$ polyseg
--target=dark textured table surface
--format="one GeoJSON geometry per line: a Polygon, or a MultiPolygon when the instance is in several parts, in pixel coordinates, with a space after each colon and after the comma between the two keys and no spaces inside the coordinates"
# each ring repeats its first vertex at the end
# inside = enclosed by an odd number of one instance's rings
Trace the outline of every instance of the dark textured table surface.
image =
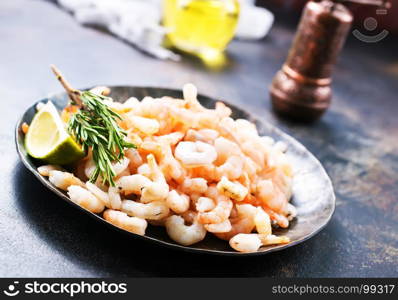
{"type": "Polygon", "coordinates": [[[350,38],[335,70],[333,106],[320,122],[307,126],[290,123],[276,118],[270,110],[267,88],[273,76],[285,59],[295,28],[278,20],[269,36],[262,42],[233,42],[229,48],[230,64],[224,70],[208,71],[196,61],[186,59],[178,63],[153,59],[111,36],[93,29],[80,27],[71,16],[50,3],[39,1],[8,0],[0,2],[0,94],[1,100],[0,137],[0,276],[240,276],[326,277],[337,276],[398,276],[398,51],[397,38],[390,37],[376,44],[366,44],[350,38]],[[202,93],[243,105],[290,133],[305,145],[320,159],[333,181],[337,198],[336,212],[328,226],[319,234],[301,245],[261,257],[238,258],[196,255],[174,251],[131,239],[98,224],[49,192],[20,163],[14,147],[14,126],[18,118],[31,103],[44,97],[49,93],[60,91],[60,87],[49,71],[49,63],[57,64],[77,88],[103,83],[180,88],[186,82],[194,82],[202,93]]]}

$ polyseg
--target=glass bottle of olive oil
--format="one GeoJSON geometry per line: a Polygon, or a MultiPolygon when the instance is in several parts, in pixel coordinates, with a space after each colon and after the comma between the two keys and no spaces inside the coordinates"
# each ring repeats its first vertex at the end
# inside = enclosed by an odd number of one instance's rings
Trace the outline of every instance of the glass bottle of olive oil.
{"type": "Polygon", "coordinates": [[[234,35],[239,15],[239,4],[238,0],[164,0],[164,13],[163,24],[169,30],[168,39],[173,46],[183,51],[195,54],[205,58],[210,58],[219,55],[226,47],[234,35]]]}

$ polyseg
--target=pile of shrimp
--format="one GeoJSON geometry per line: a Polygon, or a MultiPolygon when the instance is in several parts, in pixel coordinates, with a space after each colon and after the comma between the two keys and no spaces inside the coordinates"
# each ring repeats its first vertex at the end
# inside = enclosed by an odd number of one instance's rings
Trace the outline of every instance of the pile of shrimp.
{"type": "MultiPolygon", "coordinates": [[[[127,140],[135,144],[138,149],[127,149],[123,160],[113,163],[115,186],[105,186],[100,178],[94,183],[87,181],[96,167],[90,153],[78,163],[72,174],[64,171],[60,166],[50,165],[41,166],[37,170],[44,176],[48,176],[51,183],[68,194],[71,200],[91,212],[102,215],[105,220],[118,227],[136,234],[144,235],[148,224],[164,226],[170,238],[179,244],[188,246],[202,241],[208,233],[227,241],[233,249],[242,252],[256,252],[261,246],[289,243],[289,237],[272,235],[273,227],[287,228],[296,214],[294,206],[290,204],[292,180],[292,169],[285,155],[286,145],[267,136],[259,136],[255,125],[244,119],[231,119],[231,109],[221,102],[217,102],[214,109],[206,109],[198,102],[196,86],[187,83],[183,88],[183,100],[169,97],[156,98],[146,97],[141,101],[131,97],[123,103],[113,102],[110,97],[104,102],[122,117],[118,125],[127,132],[127,140]]],[[[108,94],[110,89],[98,87],[91,91],[104,95],[108,94]]],[[[67,107],[61,115],[65,122],[73,109],[67,107]]]]}

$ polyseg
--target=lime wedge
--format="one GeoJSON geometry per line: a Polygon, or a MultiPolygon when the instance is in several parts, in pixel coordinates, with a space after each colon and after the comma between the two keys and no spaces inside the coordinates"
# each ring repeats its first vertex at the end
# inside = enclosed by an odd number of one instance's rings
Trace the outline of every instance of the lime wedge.
{"type": "Polygon", "coordinates": [[[71,163],[80,159],[85,156],[85,154],[80,145],[70,136],[66,130],[65,125],[62,121],[58,112],[53,103],[50,101],[42,107],[34,117],[30,125],[25,138],[25,146],[29,154],[33,157],[44,161],[51,164],[56,164],[63,165],[71,163]]]}

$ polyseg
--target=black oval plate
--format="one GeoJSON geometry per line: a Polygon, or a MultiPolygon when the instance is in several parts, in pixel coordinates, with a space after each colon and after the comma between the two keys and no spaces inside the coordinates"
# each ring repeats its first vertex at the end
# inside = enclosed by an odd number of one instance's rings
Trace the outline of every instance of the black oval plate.
{"type": "MultiPolygon", "coordinates": [[[[62,198],[82,211],[97,219],[101,223],[110,226],[135,238],[148,240],[169,247],[186,251],[208,253],[224,255],[258,255],[280,250],[301,243],[318,233],[330,220],[335,208],[335,197],[330,179],[319,161],[301,144],[293,138],[270,124],[235,106],[227,104],[233,111],[232,118],[243,118],[255,123],[260,134],[272,136],[276,141],[284,141],[288,146],[287,155],[292,164],[294,172],[293,189],[293,197],[292,202],[298,210],[298,215],[290,224],[289,228],[275,230],[276,235],[287,235],[291,240],[290,244],[261,247],[256,253],[243,253],[237,252],[230,248],[228,242],[216,238],[210,234],[201,242],[188,247],[176,244],[168,236],[164,228],[156,226],[149,226],[145,236],[140,236],[121,229],[107,222],[101,217],[82,208],[71,201],[65,193],[51,185],[47,178],[40,175],[36,170],[40,163],[28,155],[24,146],[24,135],[21,130],[21,124],[26,121],[29,125],[36,111],[36,103],[23,114],[16,126],[15,137],[17,150],[20,157],[25,166],[49,189],[62,198]]],[[[140,99],[146,96],[158,97],[167,96],[182,98],[182,92],[178,90],[150,87],[112,86],[111,97],[116,101],[123,102],[128,98],[133,96],[140,99]]],[[[63,109],[69,100],[64,92],[38,101],[44,102],[51,100],[59,110],[63,109]]],[[[216,100],[199,94],[199,101],[206,107],[214,107],[216,100]]]]}

